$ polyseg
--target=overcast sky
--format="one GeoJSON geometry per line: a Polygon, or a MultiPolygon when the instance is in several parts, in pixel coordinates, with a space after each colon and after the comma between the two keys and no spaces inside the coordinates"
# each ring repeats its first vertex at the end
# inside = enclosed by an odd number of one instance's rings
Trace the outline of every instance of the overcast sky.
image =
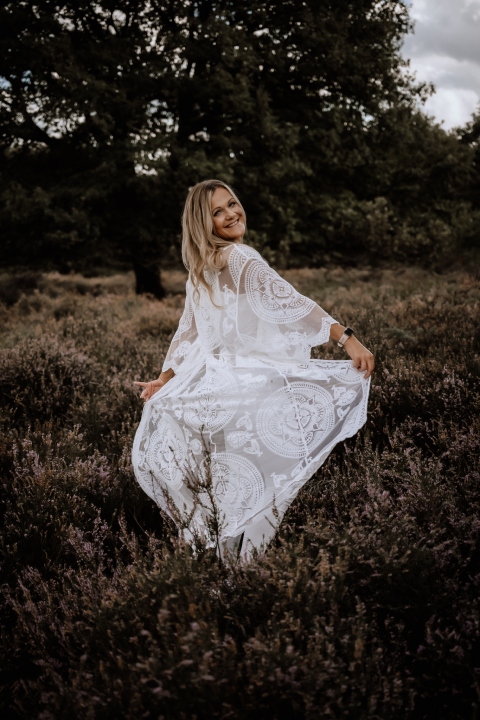
{"type": "Polygon", "coordinates": [[[415,23],[415,33],[407,36],[403,50],[404,56],[411,60],[411,69],[415,71],[418,80],[435,83],[436,92],[426,103],[425,110],[447,129],[464,124],[469,121],[480,101],[480,0],[412,0],[411,5],[411,16],[415,23]]]}

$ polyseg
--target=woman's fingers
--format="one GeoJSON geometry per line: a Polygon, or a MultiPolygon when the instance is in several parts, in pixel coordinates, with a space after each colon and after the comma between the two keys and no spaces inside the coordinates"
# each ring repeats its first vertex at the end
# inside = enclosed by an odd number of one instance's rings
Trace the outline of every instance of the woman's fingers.
{"type": "Polygon", "coordinates": [[[165,383],[156,379],[155,381],[141,382],[143,381],[134,381],[133,384],[142,388],[143,388],[140,398],[146,401],[150,399],[165,383]]]}
{"type": "Polygon", "coordinates": [[[148,382],[146,385],[145,389],[142,394],[143,394],[146,400],[150,399],[154,391],[152,382],[148,382]]]}
{"type": "Polygon", "coordinates": [[[366,371],[364,378],[367,379],[372,375],[374,368],[374,360],[373,355],[369,354],[363,359],[362,366],[362,370],[366,371]]]}
{"type": "Polygon", "coordinates": [[[356,356],[352,358],[352,363],[355,368],[360,371],[361,371],[365,368],[362,368],[363,360],[362,361],[362,356],[356,356]]]}
{"type": "Polygon", "coordinates": [[[134,381],[134,385],[144,388],[141,393],[140,398],[146,401],[150,398],[154,391],[153,384],[152,382],[148,382],[134,381]]]}
{"type": "Polygon", "coordinates": [[[150,398],[151,394],[150,388],[149,387],[149,383],[137,382],[133,384],[135,384],[143,388],[143,389],[140,395],[140,399],[142,399],[146,401],[150,398]]]}
{"type": "Polygon", "coordinates": [[[367,371],[364,377],[364,379],[368,379],[371,375],[373,371],[373,361],[370,360],[370,358],[367,362],[367,371]]]}
{"type": "Polygon", "coordinates": [[[364,377],[366,380],[370,377],[374,369],[374,359],[372,353],[355,356],[352,359],[352,363],[355,368],[361,372],[366,373],[364,377]]]}

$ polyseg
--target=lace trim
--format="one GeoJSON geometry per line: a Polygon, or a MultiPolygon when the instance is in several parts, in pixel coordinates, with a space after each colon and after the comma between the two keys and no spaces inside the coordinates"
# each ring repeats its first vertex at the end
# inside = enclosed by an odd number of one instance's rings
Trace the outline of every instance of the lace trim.
{"type": "Polygon", "coordinates": [[[187,289],[187,292],[184,311],[180,319],[178,327],[173,337],[172,342],[176,340],[184,333],[191,329],[193,318],[193,308],[191,300],[187,289]]]}
{"type": "Polygon", "coordinates": [[[330,329],[332,325],[338,322],[332,317],[328,315],[322,319],[322,323],[319,332],[313,337],[309,339],[309,343],[310,347],[314,347],[325,343],[329,341],[330,337],[330,329]]]}
{"type": "Polygon", "coordinates": [[[254,260],[248,265],[245,276],[245,284],[248,301],[257,316],[263,320],[277,324],[293,323],[303,318],[310,313],[315,306],[315,302],[297,292],[288,282],[284,280],[262,260],[254,260]]]}

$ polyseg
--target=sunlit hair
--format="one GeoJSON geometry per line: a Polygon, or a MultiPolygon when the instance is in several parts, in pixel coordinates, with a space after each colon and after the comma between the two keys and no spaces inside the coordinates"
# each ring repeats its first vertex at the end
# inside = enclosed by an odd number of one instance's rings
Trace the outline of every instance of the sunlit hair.
{"type": "Polygon", "coordinates": [[[209,274],[222,268],[221,250],[225,247],[231,245],[232,241],[225,240],[214,234],[211,204],[211,198],[216,189],[223,188],[230,193],[243,210],[241,204],[233,190],[224,182],[212,179],[200,182],[191,188],[186,200],[182,216],[182,259],[189,273],[190,279],[197,294],[201,284],[207,289],[212,299],[212,288],[208,280],[209,274]]]}

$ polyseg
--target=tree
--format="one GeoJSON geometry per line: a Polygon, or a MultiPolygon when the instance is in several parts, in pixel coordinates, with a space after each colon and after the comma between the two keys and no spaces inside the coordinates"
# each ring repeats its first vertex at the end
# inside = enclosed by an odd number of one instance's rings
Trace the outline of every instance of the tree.
{"type": "Polygon", "coordinates": [[[305,239],[316,242],[316,251],[322,251],[318,230],[325,225],[325,202],[352,190],[358,178],[356,171],[368,162],[370,121],[397,105],[412,108],[424,87],[414,87],[407,73],[402,73],[401,39],[410,26],[407,9],[403,2],[291,2],[280,0],[241,3],[200,1],[187,4],[172,39],[184,71],[170,101],[178,131],[172,139],[171,158],[179,188],[183,183],[179,175],[186,170],[188,179],[201,179],[203,170],[222,165],[222,176],[238,184],[249,211],[250,225],[255,242],[288,255],[301,253],[305,239]]]}
{"type": "Polygon", "coordinates": [[[152,203],[158,189],[152,179],[137,172],[139,157],[155,138],[155,152],[162,152],[162,135],[156,133],[150,118],[154,101],[156,115],[161,117],[161,92],[155,77],[170,69],[170,59],[166,53],[151,51],[152,31],[146,3],[55,3],[47,0],[39,4],[25,2],[4,4],[0,17],[1,74],[3,78],[3,110],[0,130],[5,154],[2,171],[3,214],[7,230],[4,257],[66,268],[96,262],[111,261],[115,255],[121,260],[144,260],[149,253],[158,252],[159,238],[155,228],[158,218],[152,203]]]}
{"type": "Polygon", "coordinates": [[[471,171],[469,193],[469,197],[474,207],[478,210],[480,209],[480,105],[477,110],[472,116],[471,121],[463,128],[457,128],[456,132],[462,144],[470,149],[472,156],[471,171]]]}
{"type": "Polygon", "coordinates": [[[158,276],[158,259],[174,258],[182,203],[189,186],[199,180],[217,176],[237,186],[248,210],[250,234],[256,244],[291,261],[295,255],[320,260],[339,213],[361,199],[363,176],[369,174],[372,200],[378,193],[373,161],[375,129],[394,111],[410,112],[425,89],[412,83],[400,55],[401,40],[410,27],[407,6],[403,0],[268,0],[138,0],[59,2],[45,0],[39,4],[23,1],[3,3],[0,13],[0,74],[4,97],[0,133],[4,151],[0,187],[5,244],[1,260],[68,268],[90,264],[136,261],[138,288],[158,276]],[[151,270],[146,281],[138,275],[151,270]]]}

